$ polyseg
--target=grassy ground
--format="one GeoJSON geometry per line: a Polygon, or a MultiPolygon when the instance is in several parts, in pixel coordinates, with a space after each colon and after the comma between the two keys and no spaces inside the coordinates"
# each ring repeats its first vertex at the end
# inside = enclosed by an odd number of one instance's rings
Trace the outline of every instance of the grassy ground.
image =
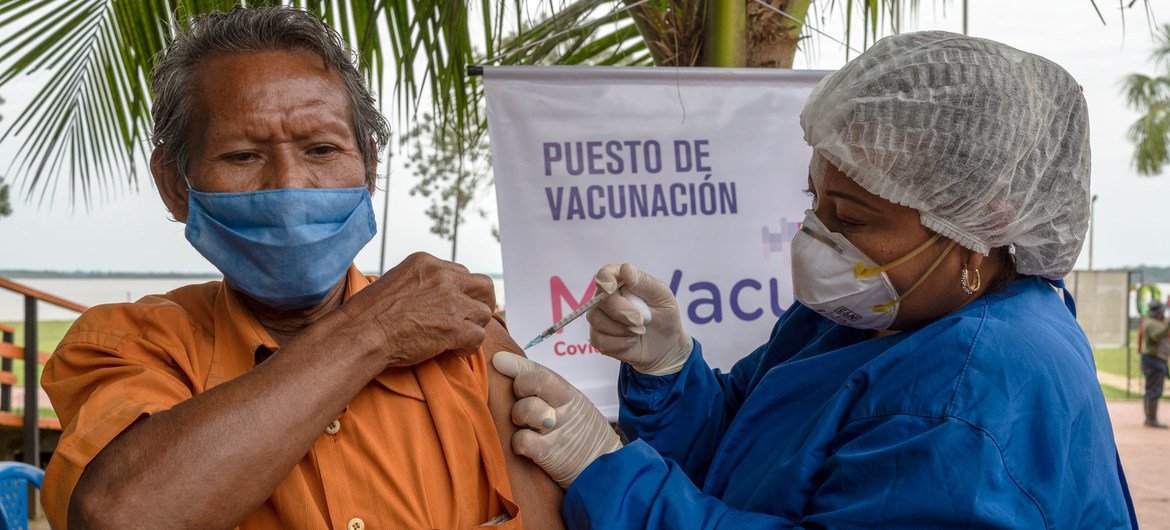
{"type": "Polygon", "coordinates": [[[1141,398],[1140,394],[1133,393],[1127,394],[1124,389],[1119,389],[1105,384],[1101,384],[1102,392],[1107,400],[1135,400],[1141,398]]]}
{"type": "MultiPolygon", "coordinates": [[[[38,324],[37,335],[38,348],[40,352],[52,353],[71,325],[73,321],[42,321],[38,324]]],[[[24,322],[1,322],[14,329],[15,345],[24,346],[24,322]]],[[[12,371],[17,374],[19,385],[23,385],[24,373],[23,361],[14,359],[12,371]]],[[[43,366],[38,368],[38,377],[43,370],[43,366]]]]}
{"type": "MultiPolygon", "coordinates": [[[[43,321],[38,324],[37,332],[38,346],[40,352],[52,353],[71,325],[73,321],[43,321]]],[[[14,328],[14,343],[19,346],[24,346],[24,322],[1,322],[5,325],[14,328]]],[[[20,360],[14,360],[12,370],[17,376],[19,385],[24,385],[24,362],[20,360]]],[[[51,408],[43,407],[38,409],[41,417],[56,417],[56,413],[51,408]]],[[[20,415],[24,409],[14,406],[13,412],[20,415]]],[[[43,370],[43,366],[38,366],[38,381],[43,370]]]]}
{"type": "MultiPolygon", "coordinates": [[[[1101,385],[1106,399],[1141,399],[1142,389],[1138,387],[1138,380],[1141,376],[1140,365],[1140,356],[1138,352],[1136,331],[1132,331],[1130,339],[1131,345],[1129,349],[1124,347],[1114,348],[1094,348],[1094,358],[1099,371],[1125,376],[1127,372],[1127,357],[1129,361],[1129,375],[1134,379],[1134,385],[1130,393],[1127,397],[1125,390],[1107,385],[1101,385]]],[[[1163,399],[1170,400],[1170,395],[1166,395],[1163,399]]]]}
{"type": "MultiPolygon", "coordinates": [[[[51,418],[56,418],[57,416],[55,412],[52,408],[46,407],[38,407],[39,417],[44,418],[46,417],[51,418]]],[[[12,413],[18,415],[23,415],[24,408],[13,407],[12,413]]]]}
{"type": "MultiPolygon", "coordinates": [[[[1135,347],[1130,347],[1134,350],[1130,352],[1124,347],[1119,348],[1100,348],[1094,349],[1094,357],[1098,370],[1124,376],[1127,368],[1126,362],[1127,356],[1133,355],[1130,358],[1130,374],[1134,376],[1140,374],[1139,358],[1135,347]]],[[[1132,338],[1132,342],[1136,345],[1136,338],[1132,338]]]]}
{"type": "MultiPolygon", "coordinates": [[[[72,321],[41,321],[38,325],[38,347],[40,351],[50,353],[54,351],[58,343],[72,324],[72,321]]],[[[12,322],[10,321],[1,323],[15,329],[15,341],[17,345],[23,345],[24,326],[23,322],[12,322]]]]}

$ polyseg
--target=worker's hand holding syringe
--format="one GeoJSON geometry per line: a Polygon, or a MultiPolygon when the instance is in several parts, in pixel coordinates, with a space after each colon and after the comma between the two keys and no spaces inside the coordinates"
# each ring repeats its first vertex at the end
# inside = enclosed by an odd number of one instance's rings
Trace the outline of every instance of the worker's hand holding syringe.
{"type": "Polygon", "coordinates": [[[638,372],[651,375],[666,375],[676,373],[684,366],[692,350],[692,340],[682,327],[678,304],[672,292],[666,284],[627,263],[606,265],[595,276],[599,296],[603,293],[614,293],[589,312],[587,318],[590,324],[590,343],[602,353],[627,363],[638,372]],[[631,301],[630,294],[639,297],[642,304],[631,301]]]}

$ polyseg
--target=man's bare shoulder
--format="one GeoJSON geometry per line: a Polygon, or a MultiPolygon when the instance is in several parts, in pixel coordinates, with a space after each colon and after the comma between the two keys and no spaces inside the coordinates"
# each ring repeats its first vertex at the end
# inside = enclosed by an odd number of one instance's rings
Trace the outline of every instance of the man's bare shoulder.
{"type": "Polygon", "coordinates": [[[512,452],[511,439],[517,428],[511,421],[511,409],[515,400],[511,386],[511,379],[497,372],[491,362],[491,356],[500,351],[507,351],[523,356],[524,352],[508,333],[501,320],[496,318],[486,328],[487,335],[481,350],[486,357],[489,388],[489,407],[499,435],[510,477],[515,500],[520,507],[525,528],[555,529],[565,527],[561,515],[561,504],[564,492],[544,471],[529,460],[512,452]]]}

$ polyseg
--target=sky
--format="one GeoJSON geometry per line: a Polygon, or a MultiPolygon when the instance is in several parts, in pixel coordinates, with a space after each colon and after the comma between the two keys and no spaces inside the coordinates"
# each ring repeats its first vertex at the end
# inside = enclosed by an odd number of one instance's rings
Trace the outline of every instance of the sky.
{"type": "MultiPolygon", "coordinates": [[[[1097,197],[1092,245],[1086,244],[1077,268],[1088,268],[1090,245],[1094,269],[1147,265],[1170,266],[1170,244],[1150,244],[1166,221],[1170,196],[1170,176],[1140,178],[1132,166],[1132,148],[1124,133],[1139,114],[1126,108],[1118,88],[1119,79],[1132,72],[1157,73],[1148,55],[1152,47],[1150,28],[1141,10],[1122,12],[1098,0],[1107,23],[1102,24],[1088,0],[981,0],[969,2],[968,34],[995,40],[1047,57],[1066,68],[1083,86],[1090,113],[1093,159],[1092,191],[1097,197]]],[[[89,209],[70,206],[62,193],[51,205],[26,202],[20,195],[12,196],[13,215],[0,219],[0,268],[69,271],[214,272],[214,268],[187,244],[181,224],[170,221],[143,166],[138,192],[126,191],[95,200],[89,209]]],[[[389,222],[381,217],[385,192],[381,190],[374,197],[380,228],[387,233],[386,268],[391,267],[413,251],[425,251],[448,259],[451,244],[429,233],[430,220],[425,217],[426,200],[407,193],[417,179],[395,157],[390,157],[389,222]]],[[[495,220],[495,195],[486,193],[477,198],[460,233],[458,260],[476,272],[501,273],[500,247],[490,233],[495,220]],[[474,211],[487,210],[487,219],[474,211]]],[[[904,31],[932,29],[962,31],[961,2],[923,2],[918,18],[909,17],[904,31]]],[[[837,69],[846,61],[845,47],[816,33],[797,56],[795,68],[837,69]]],[[[18,115],[51,73],[21,78],[0,88],[2,127],[18,115]]],[[[838,11],[810,19],[808,24],[837,39],[844,39],[844,22],[838,11]]],[[[378,236],[356,258],[359,268],[370,273],[379,270],[380,241],[378,236]]],[[[7,168],[17,146],[12,142],[0,143],[0,168],[7,168]]],[[[1170,11],[1159,13],[1155,4],[1155,23],[1170,22],[1170,11]]],[[[862,48],[860,32],[853,39],[854,48],[862,48]]],[[[402,123],[397,116],[389,115],[391,125],[402,123]]],[[[0,29],[0,40],[6,38],[8,29],[0,29]]]]}

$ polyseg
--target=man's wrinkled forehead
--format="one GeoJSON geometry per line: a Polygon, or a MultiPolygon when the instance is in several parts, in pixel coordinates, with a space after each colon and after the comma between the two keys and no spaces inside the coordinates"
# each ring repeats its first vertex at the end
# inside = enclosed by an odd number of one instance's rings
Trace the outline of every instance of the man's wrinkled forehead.
{"type": "Polygon", "coordinates": [[[280,98],[288,91],[296,88],[292,82],[315,82],[320,89],[319,96],[325,99],[336,93],[339,88],[344,90],[344,85],[336,69],[328,68],[321,56],[306,50],[261,50],[219,54],[204,59],[192,70],[191,83],[195,100],[205,100],[216,97],[250,98],[280,98]]]}
{"type": "MultiPolygon", "coordinates": [[[[204,132],[209,124],[222,125],[231,128],[248,126],[251,121],[263,121],[275,115],[299,116],[314,115],[313,122],[320,123],[323,117],[330,117],[343,122],[352,135],[351,110],[344,85],[336,69],[327,69],[320,57],[309,51],[261,51],[218,55],[202,62],[192,73],[192,95],[195,111],[188,135],[204,132]]],[[[190,140],[199,141],[196,137],[190,135],[190,140]]]]}

